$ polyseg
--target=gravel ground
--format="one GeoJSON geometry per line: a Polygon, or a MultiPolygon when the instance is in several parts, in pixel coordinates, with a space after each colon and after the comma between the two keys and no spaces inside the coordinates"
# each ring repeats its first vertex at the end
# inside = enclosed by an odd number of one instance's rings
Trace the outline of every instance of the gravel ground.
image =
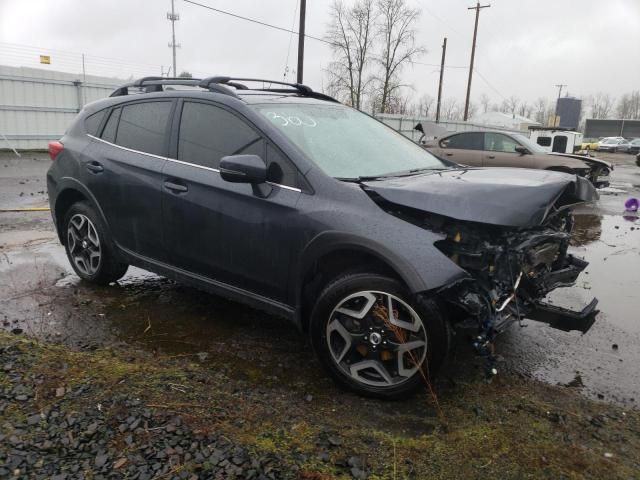
{"type": "Polygon", "coordinates": [[[0,347],[0,364],[4,374],[0,396],[0,413],[5,419],[0,436],[0,478],[49,479],[53,480],[122,478],[146,480],[162,478],[195,480],[202,478],[231,479],[268,479],[295,478],[295,473],[271,454],[256,456],[216,431],[195,431],[184,423],[181,416],[146,406],[140,399],[128,394],[120,394],[103,398],[99,403],[87,404],[86,399],[100,396],[93,384],[83,383],[68,389],[61,387],[51,388],[45,375],[28,374],[35,359],[18,344],[11,344],[0,347]],[[6,421],[7,417],[13,417],[13,421],[6,421]]]}

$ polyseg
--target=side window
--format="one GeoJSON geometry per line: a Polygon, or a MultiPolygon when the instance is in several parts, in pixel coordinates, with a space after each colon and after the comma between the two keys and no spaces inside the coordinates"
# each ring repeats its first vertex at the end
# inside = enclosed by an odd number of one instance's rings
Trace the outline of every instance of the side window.
{"type": "Polygon", "coordinates": [[[91,115],[86,118],[84,124],[86,132],[91,135],[96,136],[98,135],[98,130],[107,111],[107,108],[100,111],[91,115]]]}
{"type": "Polygon", "coordinates": [[[122,107],[115,143],[121,146],[156,155],[164,155],[164,149],[167,124],[173,102],[167,101],[162,102],[148,102],[132,104],[122,107]]]}
{"type": "Polygon", "coordinates": [[[478,132],[474,132],[472,133],[462,133],[443,139],[440,143],[441,147],[446,148],[476,150],[483,150],[483,134],[478,132]]]}
{"type": "Polygon", "coordinates": [[[515,140],[508,136],[500,133],[487,132],[485,135],[485,150],[490,151],[508,153],[514,153],[516,152],[515,148],[520,145],[515,140]]]}
{"type": "Polygon", "coordinates": [[[264,158],[264,141],[255,130],[242,120],[233,114],[221,108],[208,104],[192,102],[185,102],[182,111],[178,141],[178,159],[183,161],[213,168],[218,168],[220,159],[225,156],[237,154],[256,154],[264,158]]]}
{"type": "Polygon", "coordinates": [[[544,147],[548,147],[551,146],[551,137],[538,137],[537,140],[537,144],[544,147]]]}
{"type": "Polygon", "coordinates": [[[121,108],[115,108],[111,113],[102,133],[101,138],[109,142],[114,143],[116,135],[119,118],[120,116],[121,108]]]}

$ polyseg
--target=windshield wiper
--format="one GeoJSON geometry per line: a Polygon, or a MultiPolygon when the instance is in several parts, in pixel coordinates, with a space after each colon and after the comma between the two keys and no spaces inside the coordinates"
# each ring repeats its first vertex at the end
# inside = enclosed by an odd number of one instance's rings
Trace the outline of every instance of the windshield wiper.
{"type": "Polygon", "coordinates": [[[399,172],[377,175],[366,176],[350,177],[334,177],[338,180],[348,182],[356,182],[371,181],[412,176],[421,173],[432,171],[437,171],[446,170],[446,168],[423,167],[399,172]]]}

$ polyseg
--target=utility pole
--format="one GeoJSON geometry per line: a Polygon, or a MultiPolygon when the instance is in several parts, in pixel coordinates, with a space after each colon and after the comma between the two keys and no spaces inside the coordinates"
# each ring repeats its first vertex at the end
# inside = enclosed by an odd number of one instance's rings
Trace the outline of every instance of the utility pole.
{"type": "Polygon", "coordinates": [[[440,117],[441,101],[443,81],[443,76],[445,63],[447,40],[446,36],[443,41],[442,50],[442,54],[440,74],[438,92],[437,102],[436,119],[436,123],[439,123],[440,117]]]}
{"type": "Polygon", "coordinates": [[[171,49],[172,47],[173,61],[173,68],[174,76],[177,76],[176,63],[176,48],[180,48],[180,44],[176,44],[175,33],[175,22],[179,20],[180,18],[179,14],[175,13],[174,6],[174,0],[171,0],[171,12],[167,12],[167,19],[171,21],[172,29],[172,42],[168,44],[171,49]]]}
{"type": "Polygon", "coordinates": [[[300,0],[300,13],[299,28],[298,49],[297,72],[297,83],[302,84],[303,82],[303,74],[304,52],[305,23],[306,11],[306,0],[300,0]]]}
{"type": "Polygon", "coordinates": [[[476,10],[474,33],[473,38],[472,49],[469,72],[468,84],[465,104],[464,117],[464,121],[468,121],[468,114],[470,98],[472,79],[474,64],[476,44],[479,16],[480,10],[484,8],[489,8],[491,4],[484,5],[480,5],[480,2],[478,1],[476,7],[468,7],[468,10],[476,10]]]}
{"type": "Polygon", "coordinates": [[[85,55],[83,52],[82,57],[82,75],[83,73],[82,91],[83,105],[86,104],[86,93],[85,88],[86,80],[85,59],[85,55]]]}
{"type": "Polygon", "coordinates": [[[556,84],[558,85],[554,85],[559,89],[558,92],[558,100],[557,100],[555,109],[554,116],[553,126],[555,127],[559,126],[558,111],[558,104],[561,97],[561,93],[563,88],[568,86],[565,84],[556,84]]]}

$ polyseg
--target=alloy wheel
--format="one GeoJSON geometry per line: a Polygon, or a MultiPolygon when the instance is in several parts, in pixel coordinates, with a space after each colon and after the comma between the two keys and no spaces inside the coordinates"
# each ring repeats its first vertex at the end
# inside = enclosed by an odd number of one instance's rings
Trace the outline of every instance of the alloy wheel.
{"type": "Polygon", "coordinates": [[[67,242],[69,255],[74,264],[79,271],[88,276],[94,276],[100,267],[102,257],[100,241],[95,226],[88,217],[82,214],[76,214],[69,220],[67,231],[67,242]]]}
{"type": "Polygon", "coordinates": [[[427,335],[422,320],[412,307],[400,298],[389,293],[378,291],[362,291],[350,295],[343,299],[332,312],[326,327],[326,339],[333,361],[343,372],[357,382],[370,386],[381,387],[395,386],[406,382],[418,372],[425,359],[427,351],[427,335]]]}

